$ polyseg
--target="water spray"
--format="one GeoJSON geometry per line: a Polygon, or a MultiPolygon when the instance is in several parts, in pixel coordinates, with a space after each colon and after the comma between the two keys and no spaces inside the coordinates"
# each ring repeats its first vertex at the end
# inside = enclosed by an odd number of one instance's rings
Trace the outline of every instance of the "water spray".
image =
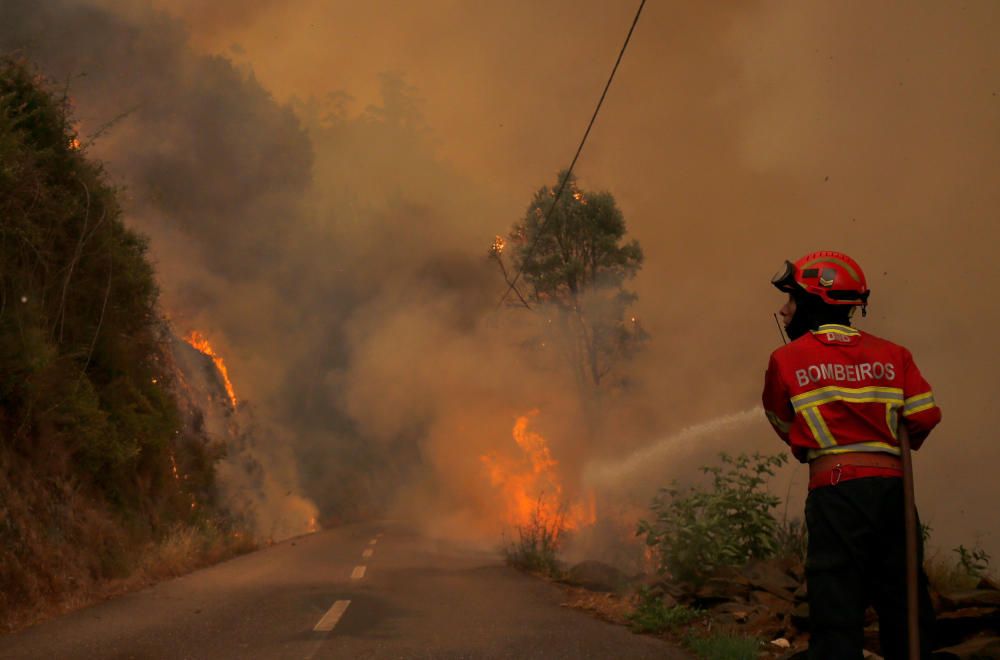
{"type": "Polygon", "coordinates": [[[606,487],[626,483],[635,478],[636,473],[654,466],[665,464],[672,453],[683,447],[696,445],[696,441],[703,437],[743,428],[764,419],[763,409],[758,405],[745,410],[718,416],[703,422],[686,427],[667,437],[635,450],[625,458],[592,463],[585,468],[584,475],[584,482],[591,486],[606,487]]]}

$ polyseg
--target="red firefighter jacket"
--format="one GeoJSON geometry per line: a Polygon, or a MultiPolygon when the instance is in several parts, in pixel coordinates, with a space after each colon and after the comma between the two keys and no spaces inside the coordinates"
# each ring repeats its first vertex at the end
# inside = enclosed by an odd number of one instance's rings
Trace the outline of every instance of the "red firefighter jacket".
{"type": "Polygon", "coordinates": [[[900,455],[897,432],[900,419],[906,426],[914,449],[918,449],[931,430],[942,418],[928,383],[922,376],[906,348],[848,326],[831,324],[819,328],[778,349],[771,355],[765,379],[763,406],[768,419],[780,437],[790,445],[793,455],[803,463],[822,455],[858,451],[868,451],[900,455]]]}

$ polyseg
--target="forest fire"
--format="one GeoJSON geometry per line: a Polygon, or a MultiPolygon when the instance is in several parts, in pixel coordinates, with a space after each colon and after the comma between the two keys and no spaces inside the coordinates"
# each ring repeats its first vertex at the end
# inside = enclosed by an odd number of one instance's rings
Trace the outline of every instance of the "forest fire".
{"type": "Polygon", "coordinates": [[[237,406],[237,398],[225,364],[223,360],[214,350],[206,337],[197,331],[192,331],[185,337],[185,341],[194,348],[212,359],[223,379],[228,396],[234,408],[237,406]]]}
{"type": "Polygon", "coordinates": [[[592,494],[583,502],[566,502],[562,482],[557,472],[558,461],[553,458],[545,437],[528,429],[531,418],[537,415],[539,411],[533,411],[517,418],[512,435],[523,455],[516,457],[493,453],[479,457],[488,470],[491,483],[502,495],[504,507],[504,523],[516,527],[540,524],[549,529],[555,527],[559,531],[573,530],[592,525],[596,520],[595,505],[592,494]]]}

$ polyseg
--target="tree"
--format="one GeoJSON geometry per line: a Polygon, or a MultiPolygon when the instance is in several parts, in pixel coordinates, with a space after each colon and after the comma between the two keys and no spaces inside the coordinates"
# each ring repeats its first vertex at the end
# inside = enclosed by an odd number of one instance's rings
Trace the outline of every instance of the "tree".
{"type": "Polygon", "coordinates": [[[156,306],[158,292],[144,239],[126,227],[115,189],[108,183],[100,165],[87,157],[68,113],[68,102],[52,94],[43,78],[22,61],[0,57],[0,359],[0,454],[12,451],[44,459],[64,453],[73,457],[71,470],[101,488],[110,500],[124,509],[140,501],[141,496],[158,497],[160,490],[171,493],[169,453],[180,432],[176,403],[167,387],[170,375],[163,361],[164,337],[156,306]],[[140,483],[149,483],[149,492],[138,493],[140,483]]]}
{"type": "MultiPolygon", "coordinates": [[[[515,288],[508,297],[514,304],[543,313],[555,344],[561,348],[576,374],[579,384],[598,389],[619,362],[633,352],[647,338],[637,319],[627,311],[637,296],[624,286],[641,269],[643,254],[636,239],[625,243],[626,227],[625,220],[611,193],[582,191],[571,174],[561,172],[555,188],[543,187],[535,193],[522,221],[514,224],[509,236],[513,271],[519,272],[528,292],[515,288]],[[562,194],[556,195],[565,179],[562,194]]],[[[512,284],[511,269],[505,265],[503,253],[507,243],[498,236],[490,254],[498,262],[508,286],[512,284]]]]}

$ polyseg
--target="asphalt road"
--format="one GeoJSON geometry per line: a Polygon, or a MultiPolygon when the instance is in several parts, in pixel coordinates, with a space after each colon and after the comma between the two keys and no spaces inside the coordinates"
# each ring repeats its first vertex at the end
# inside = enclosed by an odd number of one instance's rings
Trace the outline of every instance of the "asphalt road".
{"type": "Polygon", "coordinates": [[[504,567],[497,557],[425,538],[396,524],[365,524],[329,530],[290,541],[53,620],[0,639],[0,658],[70,659],[233,658],[318,660],[324,658],[646,658],[679,659],[690,657],[658,639],[631,634],[627,629],[598,621],[587,614],[559,606],[565,596],[560,588],[504,567]]]}

